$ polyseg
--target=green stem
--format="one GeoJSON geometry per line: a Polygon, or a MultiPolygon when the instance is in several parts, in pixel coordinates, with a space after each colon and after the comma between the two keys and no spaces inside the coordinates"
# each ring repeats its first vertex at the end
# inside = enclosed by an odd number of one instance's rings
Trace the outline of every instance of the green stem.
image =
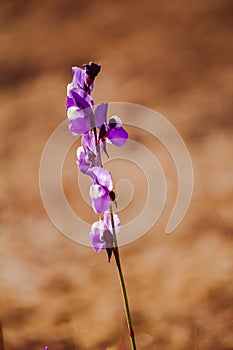
{"type": "Polygon", "coordinates": [[[132,321],[130,311],[128,299],[126,286],[125,283],[122,268],[121,266],[120,255],[117,240],[114,221],[112,206],[110,206],[111,223],[113,232],[113,237],[114,243],[113,252],[115,259],[118,271],[119,278],[121,287],[124,304],[125,311],[127,323],[128,326],[131,343],[131,349],[136,350],[136,343],[135,338],[132,321]]]}

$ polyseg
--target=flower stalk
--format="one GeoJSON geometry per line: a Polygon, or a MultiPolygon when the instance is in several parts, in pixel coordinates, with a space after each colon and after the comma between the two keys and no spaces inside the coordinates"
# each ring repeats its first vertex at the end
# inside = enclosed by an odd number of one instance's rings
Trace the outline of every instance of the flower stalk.
{"type": "Polygon", "coordinates": [[[133,350],[136,350],[136,344],[132,321],[131,316],[128,299],[127,291],[121,264],[120,255],[115,229],[114,223],[114,219],[113,215],[112,206],[110,206],[111,223],[113,232],[114,242],[113,252],[118,272],[119,279],[121,287],[122,294],[124,305],[126,318],[130,337],[131,342],[131,346],[133,350]]]}
{"type": "Polygon", "coordinates": [[[92,181],[90,192],[93,210],[99,215],[99,221],[94,222],[91,227],[90,240],[93,247],[96,252],[106,250],[109,263],[113,254],[116,262],[124,304],[126,317],[131,343],[132,350],[136,350],[136,345],[125,282],[121,265],[119,249],[117,239],[117,234],[120,229],[120,220],[117,214],[113,213],[112,202],[116,204],[111,173],[106,169],[102,165],[101,155],[104,153],[108,156],[106,145],[108,143],[118,146],[122,146],[127,140],[128,134],[122,126],[121,119],[114,114],[107,123],[107,113],[108,103],[100,103],[94,110],[94,102],[91,96],[91,92],[94,87],[94,81],[101,68],[100,66],[92,62],[88,64],[85,64],[83,69],[76,67],[72,67],[73,75],[73,79],[67,88],[67,98],[66,105],[69,124],[69,128],[73,135],[82,135],[82,144],[77,151],[77,162],[80,171],[90,177],[92,181]]]}

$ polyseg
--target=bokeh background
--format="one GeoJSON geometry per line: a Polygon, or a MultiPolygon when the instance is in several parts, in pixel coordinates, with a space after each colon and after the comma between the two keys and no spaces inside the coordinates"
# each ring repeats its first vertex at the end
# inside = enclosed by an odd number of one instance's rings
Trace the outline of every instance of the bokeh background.
{"type": "MultiPolygon", "coordinates": [[[[102,71],[96,81],[94,96],[96,102],[107,101],[133,102],[147,106],[163,114],[177,129],[182,136],[190,152],[194,168],[195,182],[191,205],[181,225],[169,236],[164,233],[166,224],[176,198],[177,188],[177,174],[166,150],[155,140],[135,129],[129,130],[131,138],[149,147],[160,160],[169,182],[169,195],[165,211],[156,225],[138,241],[120,248],[139,349],[188,350],[233,350],[233,291],[232,274],[233,185],[232,162],[233,155],[232,120],[232,0],[193,0],[97,1],[63,0],[31,1],[13,0],[0,3],[0,102],[1,168],[0,191],[1,223],[0,312],[4,336],[5,350],[40,350],[47,344],[50,350],[105,349],[130,349],[117,274],[113,261],[108,265],[105,252],[97,254],[90,248],[79,245],[66,238],[51,223],[41,203],[38,180],[40,158],[47,140],[55,128],[66,118],[65,105],[66,84],[71,80],[71,66],[85,63],[91,60],[102,64],[102,71]]],[[[81,199],[77,187],[77,171],[75,163],[75,146],[69,153],[65,163],[63,180],[66,195],[74,209],[91,223],[96,217],[81,199]]],[[[145,191],[139,176],[134,184],[139,193],[131,204],[136,208],[145,191]]],[[[127,222],[127,210],[123,216],[127,222]]]]}

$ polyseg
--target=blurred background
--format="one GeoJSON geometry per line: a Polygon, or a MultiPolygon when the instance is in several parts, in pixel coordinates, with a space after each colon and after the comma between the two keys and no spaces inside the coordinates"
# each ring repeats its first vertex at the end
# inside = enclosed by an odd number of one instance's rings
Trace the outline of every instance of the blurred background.
{"type": "MultiPolygon", "coordinates": [[[[160,0],[136,2],[130,0],[108,1],[55,0],[39,1],[12,0],[0,3],[0,101],[1,169],[0,190],[1,224],[0,315],[3,326],[5,350],[39,350],[48,344],[49,350],[106,349],[130,350],[121,294],[114,261],[108,264],[105,252],[97,254],[90,248],[82,246],[69,240],[52,225],[42,205],[39,189],[39,165],[44,146],[54,129],[66,118],[65,106],[66,84],[71,81],[71,67],[92,61],[102,64],[102,70],[96,81],[93,97],[97,103],[104,101],[134,102],[152,108],[163,115],[175,126],[187,145],[193,162],[195,181],[191,205],[182,223],[170,236],[165,234],[165,227],[177,195],[177,174],[165,148],[153,139],[133,128],[129,130],[131,138],[149,147],[160,160],[169,182],[169,195],[165,211],[156,225],[138,241],[120,248],[139,349],[188,350],[233,350],[233,300],[232,265],[233,192],[232,159],[233,155],[232,120],[232,0],[185,1],[181,0],[166,1],[160,0]]],[[[78,190],[74,146],[70,151],[65,162],[63,181],[65,194],[79,215],[85,215],[90,224],[96,217],[81,199],[78,190]]],[[[140,189],[132,203],[136,208],[144,191],[138,178],[133,186],[140,189]]],[[[127,208],[123,219],[127,222],[127,208]]]]}

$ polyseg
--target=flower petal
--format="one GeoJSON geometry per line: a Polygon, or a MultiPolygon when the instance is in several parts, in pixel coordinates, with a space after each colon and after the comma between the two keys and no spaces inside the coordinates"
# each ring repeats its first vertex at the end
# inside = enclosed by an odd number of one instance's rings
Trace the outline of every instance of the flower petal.
{"type": "Polygon", "coordinates": [[[77,160],[78,166],[81,172],[87,175],[89,175],[95,182],[96,177],[95,176],[92,172],[92,168],[97,165],[97,159],[94,153],[87,148],[82,146],[79,146],[77,150],[77,160]]]}
{"type": "Polygon", "coordinates": [[[109,193],[105,188],[99,185],[95,184],[90,187],[90,195],[92,199],[92,206],[96,213],[102,213],[109,209],[111,201],[108,193],[109,193]]]}
{"type": "Polygon", "coordinates": [[[69,128],[71,132],[75,135],[77,135],[89,132],[90,128],[91,128],[90,123],[90,119],[89,117],[85,115],[85,111],[81,111],[79,110],[75,107],[70,107],[67,112],[67,114],[69,121],[69,128]]]}
{"type": "Polygon", "coordinates": [[[113,187],[112,177],[111,176],[110,172],[106,169],[102,167],[98,166],[97,166],[93,168],[93,174],[95,174],[96,178],[96,183],[102,186],[103,186],[109,190],[107,191],[112,191],[113,187]]]}
{"type": "Polygon", "coordinates": [[[83,146],[88,148],[95,154],[96,154],[96,150],[95,137],[93,132],[88,132],[90,133],[83,134],[81,142],[83,146]]]}
{"type": "Polygon", "coordinates": [[[103,240],[105,243],[107,248],[108,247],[113,247],[113,236],[112,232],[108,229],[106,227],[103,231],[103,240]]]}
{"type": "MultiPolygon", "coordinates": [[[[72,97],[75,103],[75,105],[81,109],[86,109],[90,108],[93,104],[93,100],[91,96],[89,95],[84,91],[76,89],[71,89],[69,92],[69,97],[72,97]]],[[[90,109],[89,114],[92,112],[90,109]]]]}
{"type": "Polygon", "coordinates": [[[66,100],[66,110],[67,110],[71,107],[76,106],[75,103],[74,99],[71,97],[67,97],[66,100]]]}
{"type": "Polygon", "coordinates": [[[110,130],[109,131],[107,137],[108,141],[114,145],[116,146],[120,146],[124,145],[128,138],[128,134],[124,128],[122,127],[118,128],[114,128],[110,130]]]}
{"type": "Polygon", "coordinates": [[[100,236],[101,234],[100,229],[100,225],[99,220],[98,222],[94,222],[92,225],[90,235],[90,240],[93,247],[96,252],[99,252],[104,247],[105,243],[101,240],[100,236]]]}
{"type": "Polygon", "coordinates": [[[94,118],[96,127],[100,128],[102,124],[106,123],[107,121],[107,114],[108,104],[106,103],[100,103],[96,108],[94,114],[94,118]]]}
{"type": "Polygon", "coordinates": [[[72,68],[73,78],[72,83],[73,87],[79,87],[83,89],[84,89],[85,79],[85,74],[86,76],[85,70],[75,66],[73,67],[72,68]]]}

